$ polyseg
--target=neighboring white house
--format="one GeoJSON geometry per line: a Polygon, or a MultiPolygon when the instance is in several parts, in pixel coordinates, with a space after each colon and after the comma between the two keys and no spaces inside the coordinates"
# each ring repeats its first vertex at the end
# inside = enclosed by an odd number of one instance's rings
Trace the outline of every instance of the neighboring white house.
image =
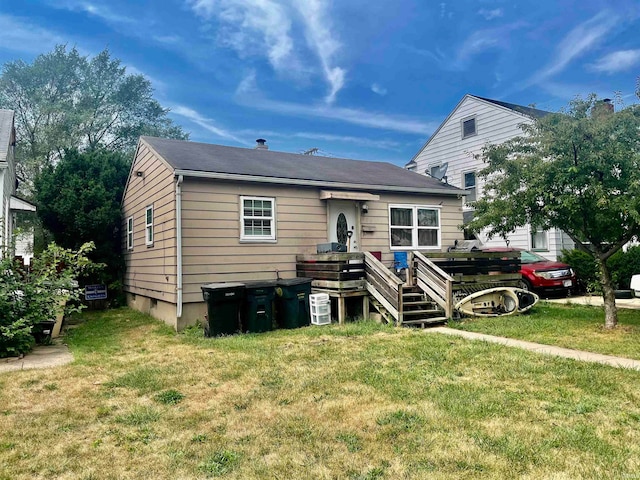
{"type": "MultiPolygon", "coordinates": [[[[17,186],[15,164],[15,150],[16,138],[14,124],[14,112],[10,110],[0,109],[0,247],[3,254],[10,248],[14,230],[14,215],[16,211],[35,211],[36,207],[32,204],[15,196],[17,186]]],[[[23,255],[31,255],[25,247],[25,251],[17,252],[9,249],[9,254],[17,253],[23,255]]],[[[22,235],[22,241],[28,243],[30,238],[33,243],[32,235],[22,235]]],[[[25,259],[28,264],[29,256],[25,259]]]]}
{"type": "MultiPolygon", "coordinates": [[[[477,173],[484,167],[482,159],[475,159],[474,155],[480,153],[486,143],[499,144],[524,133],[520,126],[550,113],[542,110],[489,99],[466,94],[414,157],[404,168],[438,178],[467,192],[466,202],[471,202],[482,195],[483,184],[477,173]]],[[[560,255],[563,249],[572,249],[574,245],[570,238],[560,230],[535,231],[529,226],[518,229],[507,237],[508,246],[535,251],[547,258],[554,260],[560,255]]],[[[489,240],[482,231],[477,238],[487,246],[507,246],[505,240],[499,237],[489,240]]],[[[473,209],[465,204],[463,214],[466,222],[473,216],[473,209]]]]}

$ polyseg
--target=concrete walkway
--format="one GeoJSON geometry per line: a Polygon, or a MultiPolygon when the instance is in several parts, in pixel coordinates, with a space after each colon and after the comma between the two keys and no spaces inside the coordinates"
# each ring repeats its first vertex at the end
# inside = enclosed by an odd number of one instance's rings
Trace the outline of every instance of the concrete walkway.
{"type": "Polygon", "coordinates": [[[53,344],[51,345],[43,345],[37,346],[29,353],[22,358],[16,357],[0,359],[0,373],[20,370],[46,368],[58,366],[67,364],[73,361],[73,356],[69,351],[67,346],[63,344],[53,344]]]}
{"type": "Polygon", "coordinates": [[[640,361],[614,356],[582,351],[518,340],[459,330],[446,327],[425,328],[425,332],[431,332],[462,337],[469,340],[479,340],[527,350],[538,353],[577,360],[587,362],[598,363],[620,368],[634,369],[640,371],[640,361]]]}
{"type": "MultiPolygon", "coordinates": [[[[575,296],[555,299],[544,299],[544,301],[555,303],[574,304],[578,304],[592,306],[603,306],[603,300],[602,296],[575,296]]],[[[640,298],[632,298],[630,299],[616,299],[616,304],[617,308],[634,309],[640,309],[640,298]]]]}

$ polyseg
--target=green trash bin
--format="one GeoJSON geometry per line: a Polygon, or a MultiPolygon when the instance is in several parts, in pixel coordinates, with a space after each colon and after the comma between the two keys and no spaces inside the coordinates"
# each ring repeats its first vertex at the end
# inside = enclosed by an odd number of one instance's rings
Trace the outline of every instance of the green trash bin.
{"type": "Polygon", "coordinates": [[[243,332],[264,332],[272,330],[274,316],[273,315],[274,310],[273,306],[275,294],[276,280],[264,280],[262,281],[252,281],[244,282],[246,287],[245,292],[245,297],[241,313],[241,326],[243,332]]]}
{"type": "Polygon", "coordinates": [[[276,288],[276,316],[279,327],[289,329],[310,325],[310,317],[309,296],[311,292],[311,286],[312,278],[298,277],[299,278],[285,279],[278,280],[276,288]]]}
{"type": "Polygon", "coordinates": [[[239,316],[245,291],[245,286],[243,283],[231,282],[224,282],[222,283],[212,283],[200,286],[203,292],[203,297],[207,305],[207,319],[204,326],[204,333],[206,337],[235,334],[239,329],[239,316]]]}

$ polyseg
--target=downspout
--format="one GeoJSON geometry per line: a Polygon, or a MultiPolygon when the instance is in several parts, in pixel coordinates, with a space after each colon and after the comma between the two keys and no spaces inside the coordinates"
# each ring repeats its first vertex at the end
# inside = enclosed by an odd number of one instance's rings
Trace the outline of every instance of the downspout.
{"type": "Polygon", "coordinates": [[[183,180],[183,175],[178,175],[176,182],[176,255],[177,277],[177,296],[176,315],[177,319],[180,319],[182,315],[183,303],[183,280],[182,257],[182,225],[181,202],[182,191],[181,187],[183,180]]]}

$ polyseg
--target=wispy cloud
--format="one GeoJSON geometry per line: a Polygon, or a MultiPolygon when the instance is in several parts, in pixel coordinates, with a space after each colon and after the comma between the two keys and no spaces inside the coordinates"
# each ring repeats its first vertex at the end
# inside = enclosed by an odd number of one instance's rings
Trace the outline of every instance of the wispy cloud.
{"type": "Polygon", "coordinates": [[[618,16],[610,11],[602,11],[588,20],[573,28],[560,42],[555,51],[552,61],[530,79],[526,86],[539,83],[550,78],[564,70],[573,60],[579,57],[587,52],[596,45],[616,24],[619,20],[618,16]]]}
{"type": "Polygon", "coordinates": [[[497,8],[495,9],[482,9],[478,11],[478,14],[482,16],[487,20],[491,20],[493,19],[502,17],[504,13],[502,8],[497,8]]]}
{"type": "Polygon", "coordinates": [[[376,83],[371,84],[371,90],[378,95],[383,96],[384,96],[388,93],[387,89],[376,83]]]}
{"type": "Polygon", "coordinates": [[[236,98],[238,102],[246,106],[283,115],[288,115],[341,121],[347,123],[371,128],[423,135],[427,135],[438,124],[426,122],[405,116],[393,116],[385,114],[357,109],[336,107],[325,103],[313,105],[278,101],[266,98],[257,88],[255,74],[251,73],[245,77],[236,90],[236,98]]]}
{"type": "Polygon", "coordinates": [[[47,0],[47,5],[53,8],[71,11],[82,12],[98,18],[107,23],[112,24],[125,24],[130,25],[136,23],[134,19],[130,17],[124,16],[116,12],[103,3],[93,2],[82,0],[53,0],[47,0]]]}
{"type": "Polygon", "coordinates": [[[193,11],[205,21],[218,21],[222,26],[218,36],[221,42],[236,51],[240,56],[266,56],[274,70],[281,74],[300,77],[310,69],[304,63],[309,61],[309,55],[304,53],[310,50],[319,61],[319,67],[325,80],[329,85],[329,91],[326,97],[327,103],[332,103],[344,85],[346,70],[336,65],[335,58],[341,45],[332,29],[327,3],[317,0],[288,0],[284,2],[273,0],[187,0],[193,11]],[[303,33],[304,41],[300,41],[296,36],[299,31],[303,33]]]}
{"type": "Polygon", "coordinates": [[[622,71],[629,70],[640,62],[640,49],[635,50],[621,50],[613,52],[601,58],[589,66],[590,70],[611,74],[622,71]]]}
{"type": "Polygon", "coordinates": [[[290,17],[283,5],[271,0],[195,0],[190,3],[195,13],[205,20],[217,19],[223,24],[223,28],[219,35],[220,40],[226,45],[234,49],[242,55],[265,54],[275,70],[285,69],[293,57],[293,41],[291,37],[291,22],[290,17]]]}
{"type": "Polygon", "coordinates": [[[341,45],[336,39],[332,31],[330,19],[326,8],[327,3],[320,0],[295,0],[295,4],[302,17],[305,27],[305,37],[310,48],[315,51],[319,58],[326,79],[330,85],[330,89],[329,93],[326,97],[326,102],[331,103],[335,100],[337,93],[341,90],[344,85],[346,73],[344,69],[334,65],[334,58],[341,45]]]}
{"type": "Polygon", "coordinates": [[[20,18],[8,15],[0,14],[0,47],[11,51],[20,52],[31,54],[39,54],[54,47],[57,44],[65,43],[65,39],[50,30],[44,29],[20,18]]]}
{"type": "Polygon", "coordinates": [[[517,21],[500,27],[480,30],[471,33],[465,40],[458,50],[453,62],[449,61],[445,56],[442,60],[443,66],[452,70],[462,70],[466,69],[471,59],[477,55],[491,49],[507,49],[510,44],[509,37],[513,31],[519,30],[527,25],[525,22],[517,21]]]}
{"type": "Polygon", "coordinates": [[[205,117],[198,112],[188,107],[181,105],[172,105],[170,108],[172,114],[180,116],[221,138],[232,140],[241,144],[247,145],[246,141],[239,138],[235,135],[225,129],[216,126],[213,120],[205,117]]]}

